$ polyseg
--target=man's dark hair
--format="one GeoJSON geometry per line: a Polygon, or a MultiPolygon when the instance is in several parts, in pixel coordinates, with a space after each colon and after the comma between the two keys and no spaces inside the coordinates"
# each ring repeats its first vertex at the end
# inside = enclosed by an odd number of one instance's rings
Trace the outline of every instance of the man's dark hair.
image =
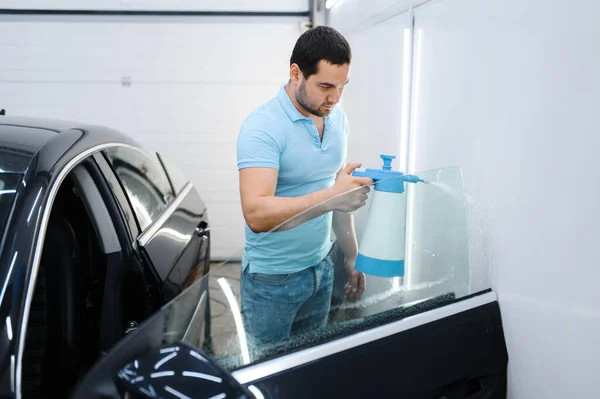
{"type": "Polygon", "coordinates": [[[331,27],[323,26],[319,26],[303,33],[298,39],[292,52],[290,60],[290,65],[296,62],[306,79],[311,75],[316,73],[318,63],[323,60],[335,65],[340,65],[349,64],[352,56],[350,46],[346,39],[337,31],[331,27]]]}

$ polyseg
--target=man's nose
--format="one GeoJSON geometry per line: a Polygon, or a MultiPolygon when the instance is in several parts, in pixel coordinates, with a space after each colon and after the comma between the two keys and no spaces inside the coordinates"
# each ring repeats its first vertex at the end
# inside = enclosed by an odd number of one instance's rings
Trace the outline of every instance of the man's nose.
{"type": "Polygon", "coordinates": [[[334,88],[329,95],[327,100],[331,103],[336,104],[339,102],[341,95],[339,90],[334,88]]]}

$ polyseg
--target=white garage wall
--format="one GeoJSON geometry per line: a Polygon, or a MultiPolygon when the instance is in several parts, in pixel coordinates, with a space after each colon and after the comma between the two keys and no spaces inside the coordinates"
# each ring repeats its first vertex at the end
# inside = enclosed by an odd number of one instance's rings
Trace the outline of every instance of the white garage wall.
{"type": "MultiPolygon", "coordinates": [[[[365,167],[378,168],[382,166],[381,154],[393,154],[397,157],[393,162],[394,169],[407,170],[406,153],[409,122],[408,108],[410,104],[410,97],[405,89],[410,89],[410,31],[412,27],[412,14],[406,11],[415,1],[364,3],[349,0],[338,3],[328,15],[327,22],[346,36],[352,46],[353,56],[350,81],[341,103],[348,115],[350,130],[348,157],[350,161],[362,162],[365,167]]],[[[365,297],[377,297],[392,287],[409,288],[414,291],[411,295],[411,299],[453,291],[460,297],[469,291],[471,277],[468,264],[467,228],[463,211],[459,209],[462,204],[448,200],[447,195],[438,189],[429,190],[425,187],[417,187],[416,198],[421,198],[425,192],[429,193],[427,203],[420,201],[417,208],[418,219],[408,225],[407,240],[416,244],[407,248],[405,278],[401,281],[368,276],[365,297]],[[452,235],[446,231],[438,235],[431,235],[429,229],[439,227],[440,220],[452,235]]],[[[357,239],[361,240],[368,216],[368,208],[363,208],[356,216],[357,239]]],[[[452,176],[460,183],[460,174],[450,172],[443,176],[452,176]]],[[[369,312],[382,311],[376,305],[369,312]]],[[[409,294],[403,296],[408,301],[409,294]]]]}
{"type": "MultiPolygon", "coordinates": [[[[381,154],[395,154],[398,158],[393,161],[393,166],[398,167],[400,160],[401,95],[403,84],[403,70],[402,65],[404,20],[402,15],[394,15],[389,19],[368,24],[361,24],[362,20],[356,20],[357,11],[354,7],[348,11],[345,7],[354,6],[356,2],[347,2],[336,6],[328,16],[328,24],[333,26],[343,34],[350,44],[352,51],[352,59],[349,83],[346,87],[340,104],[347,113],[350,129],[348,148],[348,162],[361,162],[363,167],[380,168],[382,164],[381,154]],[[391,45],[387,48],[383,46],[372,46],[383,37],[391,45]]],[[[374,297],[391,287],[388,279],[368,276],[364,298],[374,297]]],[[[360,242],[368,214],[366,207],[356,214],[356,224],[357,236],[360,242]]],[[[375,305],[368,312],[375,313],[381,311],[380,305],[375,305]]]]}
{"type": "Polygon", "coordinates": [[[162,10],[213,11],[307,11],[307,0],[210,0],[88,0],[84,1],[78,0],[55,0],[51,2],[44,0],[0,0],[0,8],[62,10],[66,9],[89,10],[162,10]]]}
{"type": "Polygon", "coordinates": [[[392,153],[397,156],[392,165],[399,168],[401,151],[400,144],[403,100],[402,96],[406,71],[403,64],[404,42],[404,29],[408,26],[405,11],[418,0],[389,0],[373,2],[357,0],[341,0],[327,13],[327,24],[340,31],[350,43],[353,55],[350,77],[350,82],[346,88],[341,103],[348,116],[351,132],[349,141],[348,158],[350,162],[362,162],[364,167],[380,168],[382,164],[380,153],[392,153]]]}
{"type": "Polygon", "coordinates": [[[238,255],[243,245],[243,220],[239,198],[235,143],[241,122],[253,108],[275,96],[280,85],[287,80],[290,54],[299,34],[301,18],[143,17],[13,17],[3,17],[0,26],[0,104],[11,115],[60,118],[107,125],[127,133],[149,148],[155,149],[176,162],[194,182],[209,208],[213,234],[212,256],[216,260],[238,255]],[[121,85],[124,79],[130,85],[121,85]]]}
{"type": "MultiPolygon", "coordinates": [[[[427,0],[379,0],[375,1],[361,0],[338,0],[333,3],[332,7],[327,13],[327,24],[347,34],[357,33],[387,20],[405,12],[414,6],[422,3],[427,0]]],[[[393,43],[389,40],[388,45],[393,43]]]]}
{"type": "MultiPolygon", "coordinates": [[[[569,3],[542,0],[489,2],[480,0],[444,0],[430,2],[415,8],[415,38],[411,125],[412,145],[412,171],[461,165],[469,199],[469,215],[480,228],[471,228],[472,257],[473,267],[490,271],[489,282],[499,296],[509,353],[509,398],[597,398],[595,361],[600,354],[597,332],[600,328],[600,297],[598,287],[600,276],[594,242],[600,235],[599,220],[600,177],[595,164],[600,144],[595,111],[600,93],[599,69],[600,27],[596,22],[600,4],[593,0],[580,0],[569,3]]],[[[380,37],[372,41],[373,54],[390,50],[391,39],[380,37]]],[[[333,16],[352,0],[343,0],[332,9],[333,16]]],[[[354,80],[370,79],[366,72],[352,76],[354,80]]],[[[371,115],[356,116],[365,124],[371,115]]],[[[348,93],[347,102],[358,101],[350,97],[360,95],[348,93]]],[[[393,93],[383,101],[397,101],[393,93]]],[[[362,1],[366,9],[370,2],[362,1]]]]}
{"type": "Polygon", "coordinates": [[[600,142],[595,111],[600,93],[600,58],[594,49],[600,48],[600,27],[596,21],[600,5],[594,0],[578,0],[565,7],[558,1],[531,0],[525,5],[520,1],[486,2],[474,0],[455,0],[426,5],[416,11],[416,27],[422,31],[421,78],[415,128],[416,169],[461,163],[468,192],[487,214],[491,251],[487,264],[491,271],[491,284],[498,291],[510,354],[509,390],[511,398],[598,398],[595,378],[600,347],[597,332],[600,328],[600,296],[598,292],[600,273],[594,241],[600,236],[600,210],[598,206],[600,179],[596,163],[600,142]]]}
{"type": "MultiPolygon", "coordinates": [[[[349,162],[362,162],[363,166],[379,167],[383,164],[379,154],[391,152],[399,156],[400,118],[402,84],[403,22],[402,15],[363,30],[347,34],[342,30],[351,46],[353,55],[349,82],[344,92],[341,104],[347,114],[350,126],[348,157],[349,162]],[[381,37],[387,37],[394,51],[378,46],[372,46],[381,37]]],[[[394,164],[399,162],[395,159],[394,164]]]]}

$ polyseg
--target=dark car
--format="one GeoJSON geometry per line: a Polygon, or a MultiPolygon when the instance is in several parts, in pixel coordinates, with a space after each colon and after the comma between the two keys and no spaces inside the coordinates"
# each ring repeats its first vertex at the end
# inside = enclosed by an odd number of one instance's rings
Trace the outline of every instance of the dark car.
{"type": "Polygon", "coordinates": [[[206,207],[193,184],[157,153],[144,149],[130,137],[108,128],[72,122],[0,116],[0,392],[1,397],[27,398],[32,397],[67,397],[77,382],[95,362],[121,339],[209,270],[210,248],[209,222],[206,207]]]}
{"type": "MultiPolygon", "coordinates": [[[[357,302],[346,298],[339,291],[346,281],[341,247],[333,236],[334,293],[328,322],[322,327],[292,333],[290,338],[282,341],[257,343],[247,333],[240,304],[240,259],[243,249],[188,288],[121,341],[94,366],[75,389],[71,399],[139,398],[210,399],[245,398],[268,399],[325,398],[498,399],[506,397],[508,356],[497,297],[485,279],[486,270],[476,255],[481,245],[476,241],[469,245],[467,202],[460,168],[446,168],[417,174],[428,183],[407,187],[407,197],[385,203],[397,207],[394,212],[383,212],[374,195],[355,215],[359,254],[369,245],[374,254],[405,247],[404,272],[385,277],[372,273],[367,276],[367,289],[357,302]],[[398,235],[392,238],[387,231],[395,231],[398,235]]],[[[299,224],[304,212],[266,234],[278,234],[299,224]]],[[[292,283],[284,279],[268,281],[284,290],[292,283]]],[[[331,209],[326,202],[315,206],[331,209]]],[[[272,311],[281,311],[275,303],[272,311]]]]}

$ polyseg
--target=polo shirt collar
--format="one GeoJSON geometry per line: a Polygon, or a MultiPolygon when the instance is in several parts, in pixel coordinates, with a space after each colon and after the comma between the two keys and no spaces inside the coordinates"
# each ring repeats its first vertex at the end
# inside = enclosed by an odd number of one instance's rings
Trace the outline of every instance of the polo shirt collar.
{"type": "Polygon", "coordinates": [[[303,116],[293,103],[285,89],[286,85],[282,85],[278,94],[278,98],[285,112],[289,119],[293,122],[303,119],[310,119],[310,118],[303,116]]]}

